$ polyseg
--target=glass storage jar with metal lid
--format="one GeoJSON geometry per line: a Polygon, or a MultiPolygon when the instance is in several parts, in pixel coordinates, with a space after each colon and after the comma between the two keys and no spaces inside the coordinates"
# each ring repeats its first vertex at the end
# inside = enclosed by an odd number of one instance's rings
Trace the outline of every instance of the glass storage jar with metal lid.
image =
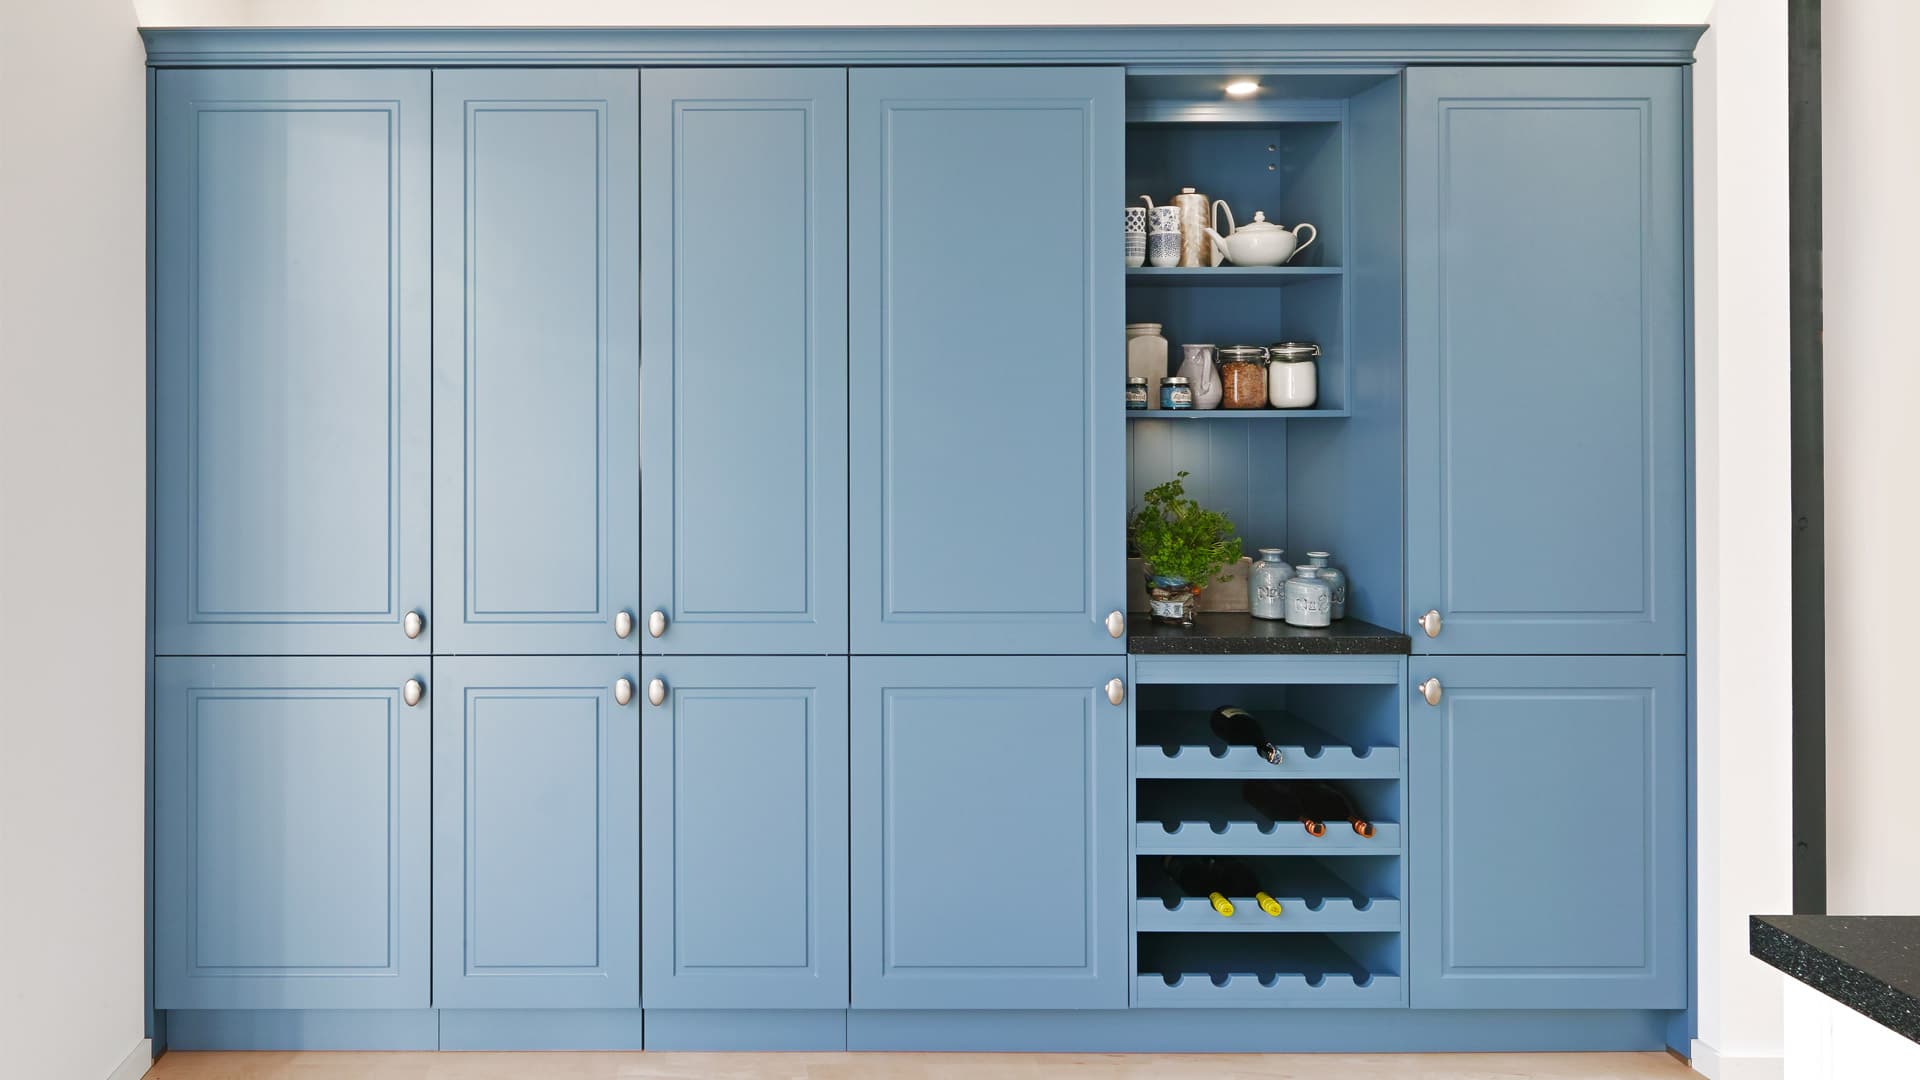
{"type": "Polygon", "coordinates": [[[1245,344],[1221,347],[1218,352],[1220,374],[1223,386],[1222,407],[1229,409],[1254,409],[1266,407],[1268,397],[1265,365],[1268,359],[1268,349],[1245,344]]]}
{"type": "Polygon", "coordinates": [[[1160,394],[1161,408],[1169,410],[1192,410],[1194,406],[1194,396],[1190,381],[1186,376],[1168,376],[1161,379],[1160,394]]]}
{"type": "Polygon", "coordinates": [[[1267,389],[1269,403],[1275,408],[1296,409],[1313,407],[1317,400],[1317,358],[1321,356],[1320,346],[1309,342],[1282,342],[1268,346],[1267,389]]]}
{"type": "Polygon", "coordinates": [[[1149,409],[1149,391],[1147,377],[1129,377],[1127,381],[1126,400],[1126,408],[1130,411],[1149,409]]]}

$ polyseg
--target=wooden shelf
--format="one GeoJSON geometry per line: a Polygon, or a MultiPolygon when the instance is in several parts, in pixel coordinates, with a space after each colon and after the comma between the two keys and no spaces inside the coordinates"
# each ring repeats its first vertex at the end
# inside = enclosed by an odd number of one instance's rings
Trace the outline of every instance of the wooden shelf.
{"type": "Polygon", "coordinates": [[[1165,287],[1220,286],[1256,286],[1275,287],[1342,276],[1344,270],[1339,267],[1304,266],[1251,267],[1222,266],[1218,267],[1141,267],[1126,269],[1126,280],[1129,285],[1165,287]]]}

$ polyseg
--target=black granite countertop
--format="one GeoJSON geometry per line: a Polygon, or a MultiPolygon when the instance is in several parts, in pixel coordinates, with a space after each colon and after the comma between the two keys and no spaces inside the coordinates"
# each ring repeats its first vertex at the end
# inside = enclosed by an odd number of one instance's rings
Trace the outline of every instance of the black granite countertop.
{"type": "Polygon", "coordinates": [[[1144,613],[1129,615],[1127,641],[1130,654],[1149,655],[1267,654],[1324,655],[1403,655],[1411,652],[1410,637],[1354,618],[1339,620],[1327,628],[1303,628],[1276,621],[1256,619],[1244,613],[1202,613],[1192,629],[1155,623],[1144,613]]]}
{"type": "Polygon", "coordinates": [[[1750,952],[1758,958],[1910,1040],[1920,1042],[1920,916],[1803,916],[1754,916],[1750,922],[1750,952]]]}

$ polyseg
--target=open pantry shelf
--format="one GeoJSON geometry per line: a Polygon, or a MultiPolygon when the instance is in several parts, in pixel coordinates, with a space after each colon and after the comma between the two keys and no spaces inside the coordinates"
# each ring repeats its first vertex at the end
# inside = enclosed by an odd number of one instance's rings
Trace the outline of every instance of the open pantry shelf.
{"type": "Polygon", "coordinates": [[[1340,408],[1280,409],[1255,409],[1170,410],[1164,409],[1130,410],[1125,414],[1128,421],[1166,421],[1188,422],[1218,420],[1255,420],[1278,421],[1303,419],[1344,418],[1352,415],[1349,409],[1340,408]]]}
{"type": "Polygon", "coordinates": [[[1397,897],[1399,880],[1397,861],[1389,857],[1322,860],[1310,858],[1246,858],[1239,860],[1252,871],[1261,888],[1282,906],[1279,916],[1267,914],[1252,896],[1229,895],[1234,914],[1223,917],[1206,898],[1187,895],[1162,867],[1163,857],[1149,856],[1137,860],[1135,927],[1137,931],[1226,932],[1398,932],[1402,927],[1402,904],[1397,897]]]}
{"type": "Polygon", "coordinates": [[[1243,267],[1224,265],[1216,267],[1140,267],[1127,269],[1126,278],[1129,285],[1165,287],[1219,286],[1257,286],[1278,287],[1343,275],[1343,268],[1336,266],[1305,266],[1243,267]]]}
{"type": "Polygon", "coordinates": [[[1136,786],[1135,852],[1140,854],[1215,853],[1262,855],[1398,854],[1402,848],[1397,781],[1358,781],[1342,785],[1376,829],[1373,838],[1361,837],[1345,822],[1328,822],[1325,834],[1315,838],[1298,821],[1276,822],[1258,813],[1241,798],[1238,781],[1142,779],[1136,786]]]}
{"type": "Polygon", "coordinates": [[[1135,1003],[1155,1007],[1252,1007],[1273,1006],[1390,1007],[1404,1003],[1398,934],[1224,934],[1146,933],[1139,935],[1135,1003]]]}
{"type": "Polygon", "coordinates": [[[1280,779],[1297,778],[1350,779],[1397,779],[1402,773],[1399,747],[1388,745],[1350,745],[1348,740],[1288,712],[1262,714],[1263,733],[1283,754],[1282,764],[1270,764],[1251,746],[1229,746],[1210,732],[1208,713],[1196,711],[1152,711],[1142,708],[1136,719],[1135,777],[1140,778],[1280,779]]]}

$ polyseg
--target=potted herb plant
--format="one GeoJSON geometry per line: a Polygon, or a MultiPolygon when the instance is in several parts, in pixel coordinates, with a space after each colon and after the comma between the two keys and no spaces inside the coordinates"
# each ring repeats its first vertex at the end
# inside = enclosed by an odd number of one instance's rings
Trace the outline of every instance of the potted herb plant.
{"type": "Polygon", "coordinates": [[[1144,505],[1129,522],[1133,542],[1145,564],[1152,617],[1155,621],[1191,627],[1200,593],[1208,583],[1228,580],[1220,574],[1224,567],[1238,563],[1243,549],[1232,522],[1221,512],[1207,510],[1185,495],[1183,480],[1190,474],[1181,470],[1174,479],[1148,490],[1143,497],[1144,505]]]}

